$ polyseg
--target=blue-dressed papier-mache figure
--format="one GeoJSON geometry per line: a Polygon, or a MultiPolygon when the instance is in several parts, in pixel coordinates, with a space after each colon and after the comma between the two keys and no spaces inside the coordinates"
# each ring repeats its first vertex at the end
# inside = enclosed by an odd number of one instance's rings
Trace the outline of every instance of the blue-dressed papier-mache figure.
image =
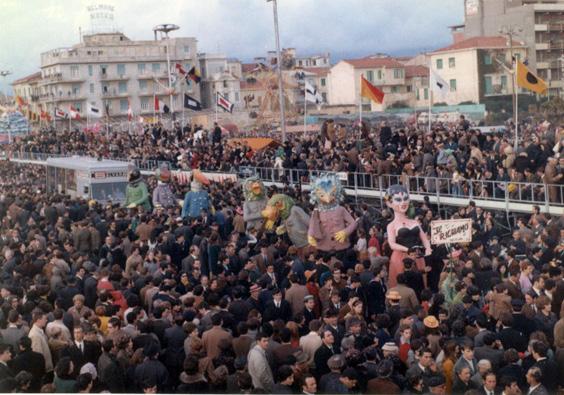
{"type": "Polygon", "coordinates": [[[135,208],[141,206],[147,211],[151,211],[151,204],[149,199],[149,195],[147,187],[141,176],[139,169],[135,168],[130,172],[129,176],[129,180],[128,184],[126,188],[126,200],[124,206],[128,208],[135,208]]]}
{"type": "Polygon", "coordinates": [[[162,165],[156,170],[155,174],[157,178],[157,187],[153,190],[152,203],[155,208],[163,208],[167,209],[171,207],[175,207],[177,204],[174,194],[171,189],[170,184],[171,176],[171,172],[167,165],[162,165]]]}
{"type": "Polygon", "coordinates": [[[210,211],[211,206],[209,196],[207,191],[203,189],[203,185],[209,185],[209,180],[198,170],[193,170],[192,175],[191,190],[186,193],[182,209],[182,217],[196,218],[201,216],[202,210],[210,211]]]}
{"type": "Polygon", "coordinates": [[[314,179],[311,183],[311,187],[310,202],[316,206],[309,222],[308,239],[308,243],[319,250],[328,252],[339,251],[346,249],[350,246],[349,237],[356,229],[357,223],[346,209],[339,204],[344,198],[344,191],[337,175],[333,174],[327,174],[314,179]]]}
{"type": "Polygon", "coordinates": [[[262,211],[266,208],[267,202],[266,189],[262,181],[261,181],[256,177],[250,177],[244,181],[243,186],[245,201],[243,205],[243,218],[246,224],[247,231],[253,228],[257,230],[261,228],[263,222],[262,211]]]}

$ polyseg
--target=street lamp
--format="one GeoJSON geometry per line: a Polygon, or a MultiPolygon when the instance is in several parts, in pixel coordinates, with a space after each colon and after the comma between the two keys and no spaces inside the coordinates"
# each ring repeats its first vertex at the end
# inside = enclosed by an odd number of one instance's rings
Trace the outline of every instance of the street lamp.
{"type": "MultiPolygon", "coordinates": [[[[1,70],[0,73],[0,75],[3,79],[3,83],[5,86],[5,81],[7,76],[12,74],[12,72],[8,70],[1,70]]],[[[7,96],[5,92],[5,90],[3,90],[4,95],[4,99],[7,104],[7,96]]]]}
{"type": "Polygon", "coordinates": [[[170,69],[169,41],[168,33],[179,29],[179,26],[174,24],[162,24],[154,27],[153,30],[156,38],[156,32],[161,32],[161,39],[164,32],[166,40],[166,55],[167,59],[168,81],[169,88],[170,106],[170,110],[172,115],[174,113],[173,104],[172,81],[170,69]]]}
{"type": "Polygon", "coordinates": [[[285,108],[283,89],[282,69],[280,49],[280,44],[278,23],[277,0],[267,0],[267,2],[272,2],[273,4],[274,30],[275,29],[276,52],[278,69],[277,67],[278,81],[279,94],[280,110],[280,117],[282,138],[282,142],[285,142],[286,138],[285,108]]]}
{"type": "Polygon", "coordinates": [[[515,133],[514,150],[516,151],[518,147],[518,94],[516,88],[516,78],[517,76],[516,59],[514,59],[513,48],[513,36],[518,34],[522,32],[522,28],[516,26],[510,25],[508,26],[504,25],[497,31],[501,34],[507,36],[508,40],[509,47],[511,60],[513,66],[512,87],[513,96],[512,97],[512,103],[513,111],[515,122],[515,133]]]}

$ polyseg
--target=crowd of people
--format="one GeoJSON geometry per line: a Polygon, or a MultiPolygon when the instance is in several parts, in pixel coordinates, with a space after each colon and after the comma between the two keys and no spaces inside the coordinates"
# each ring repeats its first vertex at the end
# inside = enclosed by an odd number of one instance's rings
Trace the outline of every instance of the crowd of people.
{"type": "MultiPolygon", "coordinates": [[[[453,212],[450,218],[472,218],[473,242],[452,246],[434,246],[423,260],[417,251],[408,250],[401,269],[390,279],[391,246],[385,230],[394,217],[388,209],[376,212],[366,204],[344,204],[359,225],[349,249],[336,254],[294,247],[286,234],[245,226],[242,207],[244,199],[241,187],[227,180],[207,187],[213,208],[196,217],[183,217],[181,207],[125,207],[45,192],[45,171],[42,166],[0,162],[0,276],[0,392],[290,393],[457,394],[505,395],[554,393],[564,387],[564,278],[564,218],[542,213],[538,206],[506,228],[495,214],[472,203],[453,212]]],[[[391,174],[460,175],[462,189],[481,179],[507,180],[543,178],[546,184],[562,184],[562,129],[544,125],[521,125],[523,140],[515,153],[507,136],[478,133],[463,118],[459,124],[435,128],[429,135],[407,125],[355,130],[327,123],[320,136],[293,137],[283,146],[255,153],[245,146],[225,144],[219,128],[194,136],[197,129],[148,126],[142,135],[86,135],[73,132],[41,133],[16,141],[9,150],[162,160],[176,167],[231,171],[245,165],[291,169],[316,169],[391,174]],[[341,136],[357,132],[353,143],[341,136]]],[[[440,217],[437,208],[427,201],[413,206],[408,215],[428,235],[431,221],[440,217]]],[[[283,190],[270,187],[267,195],[285,193],[307,212],[311,212],[308,193],[288,184],[283,190]]],[[[181,200],[190,187],[172,184],[176,198],[181,200]]],[[[550,195],[550,201],[562,198],[549,188],[530,192],[550,195]]],[[[156,186],[156,178],[146,179],[150,191],[156,186]]],[[[474,191],[475,196],[496,191],[474,191]]]]}
{"type": "Polygon", "coordinates": [[[227,139],[220,125],[215,124],[209,131],[198,125],[168,129],[160,125],[146,125],[143,133],[102,133],[86,135],[78,131],[57,133],[47,131],[20,140],[11,147],[13,151],[54,153],[58,154],[75,153],[96,156],[169,162],[173,168],[198,168],[217,171],[235,172],[243,166],[254,166],[266,168],[355,172],[379,176],[392,175],[411,177],[412,189],[471,197],[517,198],[525,201],[564,203],[563,189],[564,181],[564,155],[559,155],[564,149],[564,129],[546,122],[523,121],[519,126],[519,141],[515,147],[513,125],[508,124],[504,132],[482,132],[461,116],[459,123],[434,124],[431,133],[413,124],[394,122],[384,122],[373,125],[325,121],[321,129],[321,140],[317,134],[289,136],[285,144],[254,152],[247,146],[240,144],[225,144],[227,139]],[[430,180],[439,177],[440,182],[430,180]]]}

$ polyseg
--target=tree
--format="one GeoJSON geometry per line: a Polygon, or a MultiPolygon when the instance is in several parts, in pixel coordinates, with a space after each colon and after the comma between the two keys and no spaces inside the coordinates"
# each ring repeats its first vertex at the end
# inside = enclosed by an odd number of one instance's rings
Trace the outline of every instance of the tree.
{"type": "Polygon", "coordinates": [[[545,102],[541,104],[541,109],[546,119],[553,123],[559,123],[564,121],[564,101],[561,97],[555,96],[545,102]]]}

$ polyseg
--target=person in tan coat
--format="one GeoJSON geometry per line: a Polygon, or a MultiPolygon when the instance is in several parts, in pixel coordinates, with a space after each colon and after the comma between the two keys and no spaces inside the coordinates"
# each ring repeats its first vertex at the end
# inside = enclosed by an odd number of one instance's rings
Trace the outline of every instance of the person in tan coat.
{"type": "Polygon", "coordinates": [[[400,302],[400,308],[409,309],[414,312],[416,311],[416,307],[420,305],[414,290],[411,288],[405,285],[405,277],[404,273],[400,273],[397,277],[397,286],[390,288],[390,291],[394,290],[398,292],[401,297],[400,302]]]}
{"type": "Polygon", "coordinates": [[[285,294],[285,298],[290,304],[292,311],[292,315],[295,316],[299,313],[303,313],[304,307],[304,299],[309,293],[307,287],[301,284],[296,274],[292,273],[289,278],[291,284],[290,288],[286,290],[285,294]]]}
{"type": "Polygon", "coordinates": [[[212,324],[212,328],[208,330],[203,333],[202,338],[203,347],[206,351],[207,357],[212,359],[218,357],[220,354],[220,342],[225,339],[230,343],[232,342],[232,337],[226,330],[221,327],[222,323],[222,317],[218,314],[216,314],[211,317],[212,324]]]}
{"type": "Polygon", "coordinates": [[[47,337],[44,331],[44,329],[47,323],[47,316],[42,312],[37,312],[33,314],[33,323],[32,327],[29,332],[28,336],[32,342],[32,350],[42,354],[45,360],[45,371],[50,372],[54,370],[52,355],[49,346],[47,337]]]}
{"type": "Polygon", "coordinates": [[[506,284],[497,284],[492,295],[490,299],[490,304],[489,313],[495,320],[499,319],[502,313],[506,312],[511,313],[512,311],[511,300],[511,296],[509,296],[508,291],[506,284]]]}
{"type": "Polygon", "coordinates": [[[548,193],[550,202],[558,202],[558,188],[556,185],[560,183],[563,176],[563,174],[558,174],[557,167],[558,161],[555,157],[550,157],[544,171],[544,183],[547,184],[548,193]]]}

